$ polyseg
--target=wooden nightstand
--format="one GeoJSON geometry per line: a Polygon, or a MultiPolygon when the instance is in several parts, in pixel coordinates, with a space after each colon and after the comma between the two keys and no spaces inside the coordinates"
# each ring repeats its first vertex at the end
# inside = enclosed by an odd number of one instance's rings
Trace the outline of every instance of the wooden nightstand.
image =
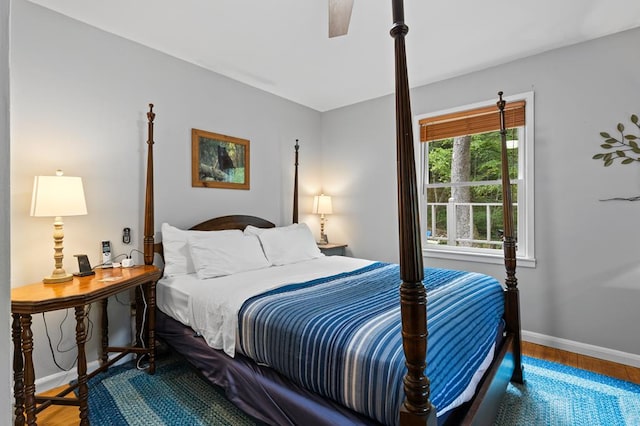
{"type": "MultiPolygon", "coordinates": [[[[45,284],[41,282],[11,289],[12,335],[14,346],[13,368],[14,372],[15,424],[36,424],[36,414],[52,404],[79,406],[80,425],[88,425],[88,391],[87,381],[98,373],[130,353],[147,354],[149,358],[148,372],[152,375],[155,371],[155,291],[156,283],[162,272],[154,266],[136,266],[131,268],[119,268],[97,269],[95,275],[83,277],[74,277],[72,281],[53,284],[45,284]],[[77,383],[68,387],[55,396],[35,396],[33,352],[32,314],[41,313],[74,307],[76,320],[77,367],[78,377],[77,383]],[[139,303],[144,295],[147,307],[147,319],[144,335],[148,345],[144,345],[136,341],[132,347],[108,347],[108,330],[107,301],[108,297],[133,288],[136,288],[136,298],[139,303]],[[95,302],[102,302],[102,342],[101,365],[96,371],[88,374],[85,350],[87,335],[86,329],[87,305],[95,302]],[[74,388],[78,388],[78,397],[64,397],[75,389],[74,388]],[[112,360],[108,360],[108,352],[119,352],[112,360]]],[[[137,327],[136,340],[142,334],[142,309],[136,309],[136,323],[137,327]]]]}
{"type": "Polygon", "coordinates": [[[327,243],[329,244],[318,244],[318,247],[322,253],[328,256],[336,255],[345,256],[345,248],[349,245],[345,244],[327,243]]]}

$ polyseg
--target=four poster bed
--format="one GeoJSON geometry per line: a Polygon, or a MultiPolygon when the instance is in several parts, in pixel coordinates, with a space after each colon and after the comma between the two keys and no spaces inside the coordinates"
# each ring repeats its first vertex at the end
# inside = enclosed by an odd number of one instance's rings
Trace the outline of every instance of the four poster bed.
{"type": "Polygon", "coordinates": [[[298,223],[298,143],[295,147],[293,225],[276,227],[272,222],[252,216],[234,215],[211,219],[184,231],[162,223],[162,244],[154,243],[153,186],[153,128],[155,115],[150,108],[145,216],[144,256],[146,265],[154,262],[154,251],[164,255],[165,269],[157,288],[156,334],[193,364],[208,380],[224,388],[230,400],[251,415],[270,424],[342,425],[347,424],[399,424],[404,425],[491,424],[508,381],[522,382],[519,309],[511,203],[502,94],[497,109],[501,120],[505,264],[507,272],[506,290],[493,278],[480,274],[423,267],[404,38],[407,32],[401,1],[393,1],[393,7],[396,62],[396,91],[400,265],[336,256],[321,256],[309,228],[298,223]]]}

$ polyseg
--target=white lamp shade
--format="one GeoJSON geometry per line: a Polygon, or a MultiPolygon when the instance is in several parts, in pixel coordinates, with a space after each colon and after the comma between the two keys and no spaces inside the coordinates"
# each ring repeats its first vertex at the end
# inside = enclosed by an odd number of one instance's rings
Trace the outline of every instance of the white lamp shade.
{"type": "Polygon", "coordinates": [[[312,212],[316,214],[332,214],[332,204],[331,197],[323,194],[318,196],[314,196],[313,210],[312,212]]]}
{"type": "Polygon", "coordinates": [[[86,215],[87,211],[82,181],[80,177],[60,176],[36,176],[34,182],[30,215],[40,217],[60,217],[67,216],[86,215]]]}

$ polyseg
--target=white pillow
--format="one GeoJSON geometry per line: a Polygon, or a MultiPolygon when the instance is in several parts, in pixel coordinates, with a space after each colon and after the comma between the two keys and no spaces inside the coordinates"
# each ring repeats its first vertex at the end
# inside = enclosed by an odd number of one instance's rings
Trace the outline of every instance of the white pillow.
{"type": "Polygon", "coordinates": [[[284,227],[269,228],[261,231],[258,236],[267,259],[274,265],[283,265],[302,261],[312,259],[323,256],[319,249],[309,228],[305,223],[300,223],[284,227]]]}
{"type": "Polygon", "coordinates": [[[243,231],[245,235],[252,235],[257,236],[261,234],[265,229],[271,229],[269,228],[262,228],[256,227],[252,225],[247,225],[243,231]]]}
{"type": "Polygon", "coordinates": [[[230,232],[242,232],[238,230],[212,231],[205,231],[183,230],[170,225],[164,222],[161,226],[162,239],[164,258],[164,275],[169,276],[182,275],[196,272],[189,249],[187,244],[189,235],[207,234],[213,232],[221,232],[225,233],[230,232]]]}
{"type": "Polygon", "coordinates": [[[209,232],[201,234],[189,235],[188,244],[198,278],[203,279],[212,278],[252,270],[264,268],[271,266],[264,254],[257,236],[243,235],[242,231],[238,230],[234,233],[214,232],[209,232]]]}

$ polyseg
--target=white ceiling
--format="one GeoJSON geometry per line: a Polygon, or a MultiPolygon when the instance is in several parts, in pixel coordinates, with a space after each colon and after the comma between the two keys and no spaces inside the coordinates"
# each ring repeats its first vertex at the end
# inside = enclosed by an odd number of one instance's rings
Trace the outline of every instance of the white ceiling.
{"type": "MultiPolygon", "coordinates": [[[[35,3],[107,31],[320,111],[324,111],[389,94],[394,90],[393,39],[388,35],[392,24],[390,0],[355,0],[348,36],[328,39],[328,0],[30,0],[35,3]]],[[[548,50],[640,26],[640,0],[405,0],[405,18],[409,31],[406,40],[410,85],[414,87],[481,69],[548,50]]]]}

